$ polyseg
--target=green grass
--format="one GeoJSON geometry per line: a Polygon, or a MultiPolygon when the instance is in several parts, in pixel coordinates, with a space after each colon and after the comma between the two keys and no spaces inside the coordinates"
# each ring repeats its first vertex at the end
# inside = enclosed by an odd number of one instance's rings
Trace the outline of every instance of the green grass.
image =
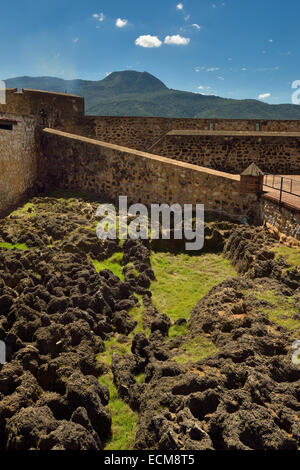
{"type": "Polygon", "coordinates": [[[135,277],[138,277],[139,276],[139,272],[136,269],[133,263],[129,263],[125,266],[128,268],[130,268],[130,272],[133,274],[134,274],[135,277]]]}
{"type": "Polygon", "coordinates": [[[116,353],[120,355],[130,354],[131,352],[131,341],[128,340],[128,343],[120,343],[118,340],[119,335],[114,335],[114,336],[109,339],[110,340],[105,341],[105,351],[104,353],[100,353],[97,357],[97,359],[109,366],[111,366],[113,353],[116,353]]]}
{"type": "Polygon", "coordinates": [[[279,246],[281,247],[276,247],[272,250],[275,252],[275,258],[283,257],[284,259],[291,267],[290,269],[292,269],[296,267],[300,267],[300,248],[295,248],[284,246],[279,246]]]}
{"type": "MultiPolygon", "coordinates": [[[[105,448],[107,450],[128,450],[132,448],[134,442],[136,431],[138,418],[138,414],[132,411],[130,407],[119,397],[117,388],[114,383],[113,375],[111,371],[98,379],[101,384],[106,386],[109,390],[110,394],[109,406],[108,406],[112,419],[112,435],[111,439],[107,444],[105,448]]],[[[105,352],[98,355],[96,358],[110,367],[112,362],[112,357],[114,353],[121,355],[130,354],[131,350],[131,341],[125,344],[118,342],[118,337],[114,336],[105,342],[105,352]]]]}
{"type": "Polygon", "coordinates": [[[202,336],[198,336],[183,345],[180,349],[180,351],[173,359],[180,364],[184,364],[188,363],[197,362],[207,357],[216,355],[218,353],[218,349],[212,342],[202,336]]]}
{"type": "Polygon", "coordinates": [[[145,374],[143,373],[138,374],[140,375],[135,376],[135,379],[138,384],[140,384],[144,383],[145,379],[145,374]]]}
{"type": "Polygon", "coordinates": [[[119,398],[117,389],[113,381],[113,376],[111,372],[99,378],[99,382],[107,387],[108,387],[110,394],[109,409],[112,419],[112,438],[107,444],[105,448],[106,451],[128,450],[132,449],[134,443],[138,419],[138,413],[131,410],[131,408],[124,401],[119,398]]]}
{"type": "Polygon", "coordinates": [[[226,279],[237,275],[229,260],[224,259],[221,254],[203,254],[192,256],[185,254],[157,253],[153,252],[151,256],[151,261],[157,281],[154,281],[151,286],[151,290],[153,295],[152,299],[154,304],[159,311],[166,314],[174,321],[180,318],[184,318],[188,320],[192,310],[203,296],[204,296],[216,285],[226,279]]]}
{"type": "Polygon", "coordinates": [[[34,211],[35,206],[33,203],[27,202],[29,203],[25,203],[23,206],[16,210],[11,213],[10,215],[13,216],[17,215],[18,216],[25,216],[30,217],[30,218],[35,216],[35,209],[34,211]],[[32,212],[28,212],[29,207],[30,208],[34,210],[32,212]]]}
{"type": "Polygon", "coordinates": [[[120,335],[114,334],[109,340],[105,341],[105,352],[98,355],[97,358],[99,360],[110,366],[112,361],[112,357],[115,352],[120,355],[131,354],[131,346],[132,340],[135,335],[140,332],[145,331],[143,327],[143,312],[144,308],[142,298],[142,296],[135,294],[139,301],[140,306],[136,306],[130,309],[129,312],[130,317],[138,323],[134,331],[128,335],[128,343],[120,343],[118,340],[120,335]]]}
{"type": "Polygon", "coordinates": [[[5,248],[11,250],[15,249],[25,251],[23,250],[27,250],[30,248],[25,244],[13,244],[5,242],[1,242],[0,245],[0,249],[3,248],[5,248]]]}
{"type": "Polygon", "coordinates": [[[169,331],[169,337],[170,339],[174,338],[178,336],[185,336],[188,324],[187,323],[183,325],[177,325],[171,326],[171,327],[169,331]]]}
{"type": "Polygon", "coordinates": [[[136,321],[137,322],[137,326],[134,331],[131,335],[135,335],[135,334],[143,332],[146,334],[150,333],[149,332],[147,328],[146,330],[143,325],[143,313],[144,309],[143,300],[141,295],[135,294],[135,297],[137,297],[139,301],[139,307],[138,305],[130,309],[129,313],[132,319],[136,321]]]}
{"type": "Polygon", "coordinates": [[[296,312],[296,308],[294,304],[294,299],[291,297],[284,297],[271,290],[269,291],[261,292],[257,292],[254,294],[256,298],[260,300],[264,300],[270,303],[270,307],[265,307],[259,310],[268,315],[269,320],[286,328],[289,330],[296,330],[300,329],[300,321],[292,318],[296,312]]]}
{"type": "Polygon", "coordinates": [[[123,268],[121,264],[123,257],[123,253],[121,252],[117,252],[111,257],[103,261],[93,260],[92,261],[95,268],[98,273],[102,271],[103,270],[110,270],[115,276],[119,277],[120,280],[124,281],[123,268]]]}
{"type": "MultiPolygon", "coordinates": [[[[112,371],[100,377],[99,382],[108,387],[110,394],[109,408],[112,418],[112,437],[105,447],[106,450],[128,450],[132,449],[134,443],[138,419],[138,413],[131,410],[131,408],[119,397],[118,392],[114,384],[112,371]]],[[[98,355],[97,359],[111,368],[112,357],[115,352],[120,355],[131,354],[131,349],[132,339],[136,333],[143,331],[143,319],[142,315],[144,310],[142,296],[137,295],[140,305],[132,308],[129,312],[131,318],[137,322],[137,326],[133,332],[129,335],[127,343],[121,343],[117,340],[121,335],[115,335],[105,342],[105,352],[98,355]]],[[[139,374],[136,378],[137,383],[144,383],[144,374],[139,374]]]]}

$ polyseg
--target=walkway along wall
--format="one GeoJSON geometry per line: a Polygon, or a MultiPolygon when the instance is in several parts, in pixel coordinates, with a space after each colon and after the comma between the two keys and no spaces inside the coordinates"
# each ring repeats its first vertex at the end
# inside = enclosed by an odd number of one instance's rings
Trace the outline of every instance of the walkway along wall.
{"type": "Polygon", "coordinates": [[[44,179],[49,185],[64,189],[73,189],[91,192],[104,196],[117,201],[119,196],[127,196],[130,202],[141,203],[148,205],[154,203],[205,204],[205,210],[223,212],[236,217],[245,216],[252,222],[261,222],[260,215],[260,203],[256,194],[240,194],[240,177],[184,163],[122,147],[50,129],[43,129],[41,139],[41,167],[45,169],[44,179]]]}

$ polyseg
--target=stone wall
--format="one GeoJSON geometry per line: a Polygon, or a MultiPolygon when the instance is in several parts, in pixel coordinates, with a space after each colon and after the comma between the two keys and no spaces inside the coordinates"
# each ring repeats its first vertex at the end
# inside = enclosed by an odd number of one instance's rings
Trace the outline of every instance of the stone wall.
{"type": "Polygon", "coordinates": [[[119,196],[127,196],[130,202],[141,203],[148,205],[154,203],[205,204],[206,211],[216,211],[225,213],[236,217],[245,215],[251,221],[260,222],[260,204],[256,195],[240,193],[240,177],[180,162],[175,162],[169,159],[94,140],[49,129],[45,129],[42,133],[41,140],[41,167],[47,170],[44,176],[44,181],[50,185],[63,189],[72,189],[95,193],[117,202],[119,196]]]}
{"type": "Polygon", "coordinates": [[[0,214],[4,213],[19,201],[25,193],[39,178],[39,171],[37,153],[38,146],[37,129],[45,127],[53,127],[61,129],[72,127],[84,116],[84,98],[63,94],[32,90],[24,90],[20,93],[15,89],[7,89],[6,94],[6,104],[0,104],[0,118],[12,119],[17,121],[12,130],[0,129],[0,214]]]}
{"type": "Polygon", "coordinates": [[[24,116],[18,116],[5,113],[0,113],[0,119],[12,119],[17,122],[13,125],[13,130],[5,130],[0,128],[0,214],[3,213],[20,200],[24,194],[34,183],[37,177],[37,157],[35,135],[35,121],[32,117],[24,116]]]}
{"type": "Polygon", "coordinates": [[[210,133],[198,135],[191,133],[187,135],[176,135],[176,131],[167,135],[152,147],[151,151],[159,155],[186,162],[219,170],[241,174],[253,161],[264,173],[277,174],[300,174],[300,137],[292,133],[285,133],[285,135],[279,135],[276,133],[249,132],[237,133],[233,136],[228,133],[210,133]]]}
{"type": "Polygon", "coordinates": [[[20,115],[30,115],[35,117],[37,125],[44,127],[48,127],[62,129],[71,128],[76,125],[77,119],[84,117],[84,99],[73,95],[35,90],[24,89],[20,92],[15,89],[6,89],[6,105],[0,104],[0,112],[14,113],[20,115]]]}
{"type": "Polygon", "coordinates": [[[274,229],[280,233],[278,234],[283,234],[288,237],[292,237],[300,241],[300,210],[289,206],[284,203],[281,205],[270,197],[265,194],[262,198],[264,218],[264,222],[270,227],[268,228],[274,229]]]}
{"type": "Polygon", "coordinates": [[[147,152],[190,163],[239,174],[254,161],[267,173],[286,174],[299,174],[300,168],[300,121],[231,120],[209,119],[148,118],[134,117],[94,117],[88,116],[74,122],[72,127],[64,128],[69,132],[147,152]],[[181,135],[167,135],[173,130],[205,131],[205,136],[181,135]],[[218,135],[222,131],[227,131],[228,135],[218,135]],[[211,125],[215,131],[210,133],[211,125]],[[240,133],[245,135],[234,135],[240,133]]]}
{"type": "Polygon", "coordinates": [[[80,122],[77,129],[73,129],[74,133],[101,140],[107,142],[113,142],[116,144],[144,151],[148,151],[156,142],[170,131],[175,129],[204,130],[210,130],[211,123],[216,131],[256,131],[257,123],[261,132],[300,132],[300,120],[289,120],[282,121],[272,120],[247,120],[225,119],[193,119],[142,117],[117,117],[95,116],[87,116],[80,122]]]}

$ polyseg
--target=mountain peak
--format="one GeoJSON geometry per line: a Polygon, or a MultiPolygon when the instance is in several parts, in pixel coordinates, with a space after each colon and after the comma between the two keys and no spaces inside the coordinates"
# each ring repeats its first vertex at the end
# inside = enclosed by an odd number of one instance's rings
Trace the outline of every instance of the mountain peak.
{"type": "Polygon", "coordinates": [[[118,71],[112,73],[105,78],[102,83],[112,88],[121,93],[130,93],[151,92],[165,90],[169,90],[164,83],[154,76],[147,72],[129,71],[118,71]]]}

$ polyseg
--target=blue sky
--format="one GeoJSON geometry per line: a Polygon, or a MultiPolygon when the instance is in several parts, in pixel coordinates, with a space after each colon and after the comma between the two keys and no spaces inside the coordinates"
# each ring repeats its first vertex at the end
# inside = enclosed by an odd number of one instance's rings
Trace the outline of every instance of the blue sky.
{"type": "Polygon", "coordinates": [[[78,78],[96,80],[102,79],[111,71],[126,70],[147,71],[158,77],[170,88],[240,99],[249,98],[259,98],[269,103],[291,103],[291,84],[296,80],[300,80],[299,51],[300,43],[300,30],[299,26],[300,0],[188,0],[184,1],[162,0],[111,0],[78,2],[74,0],[15,0],[11,2],[1,2],[0,27],[1,58],[0,63],[0,79],[23,75],[38,76],[55,76],[68,79],[78,78]]]}

